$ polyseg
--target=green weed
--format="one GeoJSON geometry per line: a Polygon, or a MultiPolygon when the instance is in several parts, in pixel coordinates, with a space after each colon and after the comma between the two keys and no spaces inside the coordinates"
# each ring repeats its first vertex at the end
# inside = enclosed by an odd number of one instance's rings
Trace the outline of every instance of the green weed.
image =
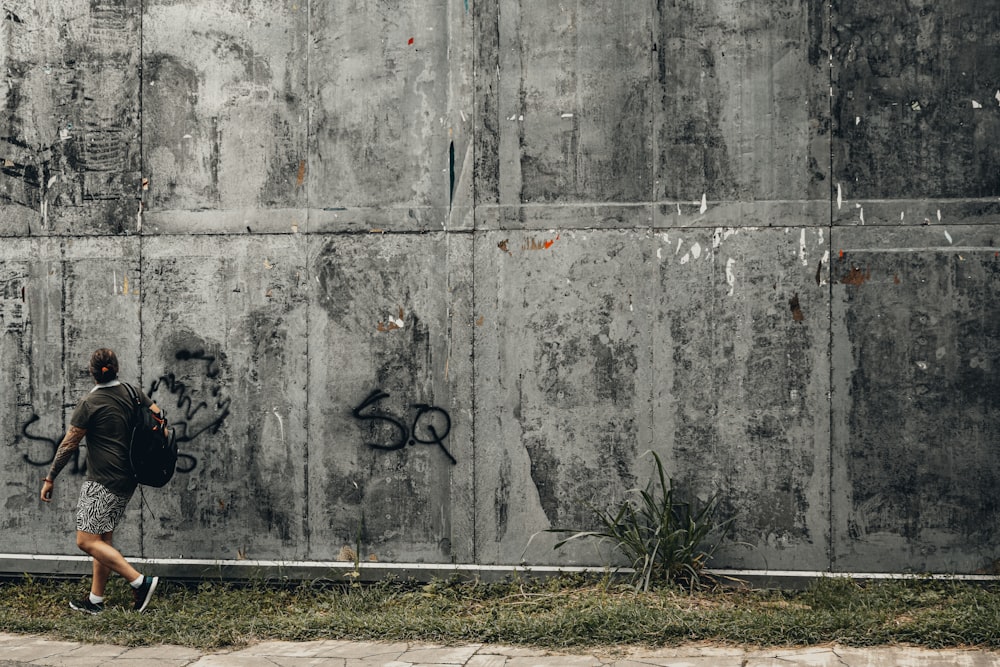
{"type": "Polygon", "coordinates": [[[574,532],[570,536],[556,543],[554,548],[558,549],[575,540],[595,538],[608,543],[623,555],[635,573],[635,584],[641,591],[648,592],[654,584],[668,585],[680,584],[690,589],[700,585],[703,570],[731,529],[733,519],[718,521],[719,499],[717,493],[700,507],[677,498],[673,486],[668,480],[661,460],[657,452],[650,452],[655,462],[656,476],[645,489],[633,489],[617,510],[593,509],[601,528],[593,531],[572,531],[565,529],[551,529],[547,532],[561,533],[574,532]]]}

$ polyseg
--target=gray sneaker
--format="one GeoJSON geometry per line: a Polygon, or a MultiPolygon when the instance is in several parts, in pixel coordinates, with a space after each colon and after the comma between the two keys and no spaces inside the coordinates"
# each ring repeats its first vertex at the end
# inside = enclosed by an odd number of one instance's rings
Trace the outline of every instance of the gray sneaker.
{"type": "Polygon", "coordinates": [[[77,611],[93,615],[98,615],[104,611],[104,607],[103,603],[92,603],[88,597],[81,600],[74,600],[69,602],[70,608],[77,611]]]}

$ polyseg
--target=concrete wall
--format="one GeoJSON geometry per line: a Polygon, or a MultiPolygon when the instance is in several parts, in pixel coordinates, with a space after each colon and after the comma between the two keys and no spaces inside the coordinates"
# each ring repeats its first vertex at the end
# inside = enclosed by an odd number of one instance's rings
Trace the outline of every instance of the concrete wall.
{"type": "Polygon", "coordinates": [[[550,4],[518,0],[3,0],[0,20],[0,388],[2,550],[14,554],[73,554],[72,515],[83,458],[62,473],[53,506],[41,506],[36,493],[74,403],[90,386],[85,364],[92,349],[106,344],[119,351],[125,379],[139,381],[172,416],[181,437],[182,465],[172,485],[132,504],[118,540],[127,555],[333,561],[347,544],[384,562],[600,564],[603,556],[590,547],[555,552],[544,528],[589,526],[588,503],[606,507],[651,478],[650,449],[660,453],[682,493],[703,499],[720,492],[741,544],[728,546],[713,565],[761,569],[976,572],[990,569],[999,554],[1000,319],[994,307],[1000,283],[1000,5],[994,2],[735,0],[582,0],[550,4]]]}

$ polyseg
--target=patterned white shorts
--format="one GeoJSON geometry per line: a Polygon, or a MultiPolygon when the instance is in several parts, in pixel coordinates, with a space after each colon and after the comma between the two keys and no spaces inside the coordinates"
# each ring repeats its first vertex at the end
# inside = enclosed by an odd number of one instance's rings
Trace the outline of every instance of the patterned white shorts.
{"type": "Polygon", "coordinates": [[[82,486],[77,510],[76,527],[78,531],[100,535],[113,531],[121,521],[131,496],[120,496],[114,493],[99,483],[91,481],[85,481],[82,486]]]}

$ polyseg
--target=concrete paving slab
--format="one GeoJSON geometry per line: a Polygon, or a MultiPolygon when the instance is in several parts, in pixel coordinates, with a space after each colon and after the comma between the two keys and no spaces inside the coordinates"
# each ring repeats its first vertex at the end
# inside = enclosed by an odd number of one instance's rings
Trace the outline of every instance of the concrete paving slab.
{"type": "Polygon", "coordinates": [[[394,659],[410,648],[408,644],[400,642],[390,643],[368,642],[361,641],[359,642],[338,642],[331,646],[324,648],[318,655],[322,657],[338,657],[350,659],[369,659],[379,657],[387,661],[394,659]]]}
{"type": "Polygon", "coordinates": [[[4,649],[4,658],[19,661],[41,661],[52,656],[64,654],[76,648],[78,644],[67,642],[53,641],[30,636],[20,643],[12,643],[4,649]]]}
{"type": "Polygon", "coordinates": [[[437,664],[450,665],[448,664],[465,665],[469,659],[480,650],[481,645],[476,644],[464,646],[443,648],[439,647],[415,647],[402,654],[399,659],[403,662],[437,664]]]}
{"type": "Polygon", "coordinates": [[[748,656],[743,664],[747,667],[772,667],[785,666],[791,664],[804,667],[824,667],[844,664],[835,649],[824,649],[785,650],[768,654],[762,654],[748,656]]]}
{"type": "Polygon", "coordinates": [[[265,642],[234,651],[204,652],[186,647],[170,645],[127,648],[110,645],[95,645],[50,640],[41,637],[0,634],[0,667],[23,667],[30,665],[49,667],[89,667],[94,664],[121,667],[448,667],[458,665],[465,667],[846,667],[1000,667],[1000,651],[976,650],[933,650],[909,647],[850,648],[837,645],[788,649],[764,649],[750,650],[737,647],[685,646],[655,649],[638,647],[606,647],[569,653],[533,648],[474,644],[451,646],[416,643],[351,642],[347,641],[265,642]]]}

